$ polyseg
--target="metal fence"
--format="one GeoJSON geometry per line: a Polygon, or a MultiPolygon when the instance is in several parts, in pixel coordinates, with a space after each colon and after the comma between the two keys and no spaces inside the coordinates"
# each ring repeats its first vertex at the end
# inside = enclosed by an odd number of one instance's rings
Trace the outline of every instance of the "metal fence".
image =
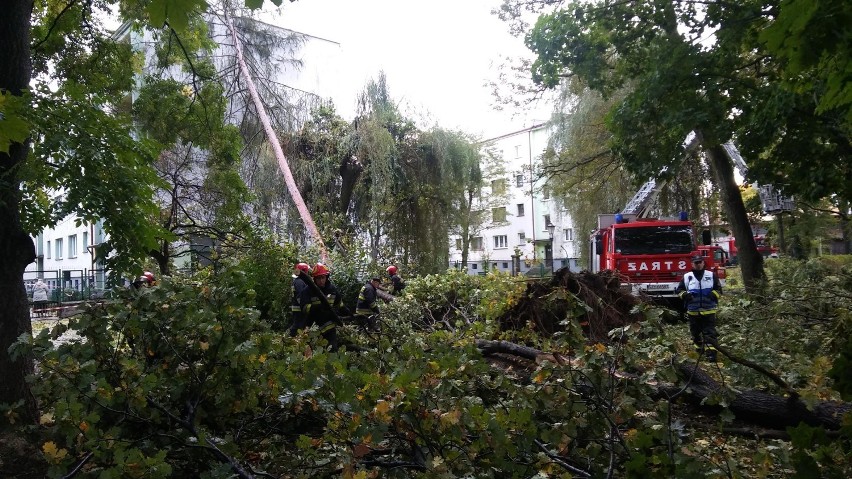
{"type": "Polygon", "coordinates": [[[113,286],[111,277],[108,271],[101,269],[63,270],[47,270],[25,271],[24,276],[24,282],[29,301],[33,305],[35,314],[52,311],[65,305],[87,300],[95,300],[104,298],[113,286]],[[48,285],[48,301],[33,304],[33,287],[39,279],[48,285]]]}

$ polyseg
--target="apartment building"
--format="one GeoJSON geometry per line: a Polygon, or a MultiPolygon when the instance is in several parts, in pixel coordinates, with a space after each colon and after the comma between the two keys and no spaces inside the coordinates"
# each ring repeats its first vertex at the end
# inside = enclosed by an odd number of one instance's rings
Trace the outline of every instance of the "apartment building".
{"type": "Polygon", "coordinates": [[[472,232],[467,264],[462,266],[462,240],[457,234],[450,237],[450,267],[465,268],[469,274],[484,274],[490,271],[516,272],[522,274],[546,275],[555,270],[566,267],[574,271],[581,269],[578,263],[580,255],[575,229],[570,217],[553,198],[549,197],[545,187],[545,181],[540,174],[541,157],[547,146],[550,132],[543,123],[482,141],[482,147],[490,149],[502,157],[503,176],[490,179],[489,193],[505,199],[504,204],[490,205],[490,211],[481,211],[486,221],[479,230],[472,232]]]}

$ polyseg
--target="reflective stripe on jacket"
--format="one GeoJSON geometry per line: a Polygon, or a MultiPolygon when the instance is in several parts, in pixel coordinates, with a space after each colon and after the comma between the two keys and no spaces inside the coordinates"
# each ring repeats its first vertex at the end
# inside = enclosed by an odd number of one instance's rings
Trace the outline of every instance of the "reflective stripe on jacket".
{"type": "Polygon", "coordinates": [[[320,289],[327,299],[329,305],[334,310],[330,310],[324,306],[322,300],[314,292],[312,288],[306,287],[301,293],[299,297],[299,301],[302,311],[308,319],[308,325],[316,324],[322,333],[335,327],[337,318],[335,313],[340,307],[341,299],[336,287],[328,281],[326,286],[320,289]]]}
{"type": "Polygon", "coordinates": [[[684,298],[688,292],[693,297],[688,301],[686,305],[688,313],[694,315],[707,315],[717,313],[718,300],[721,295],[721,286],[718,280],[714,275],[712,271],[705,270],[699,279],[694,272],[687,272],[678,287],[680,297],[684,298]]]}
{"type": "Polygon", "coordinates": [[[375,314],[379,314],[380,311],[377,302],[377,295],[376,290],[372,284],[369,282],[363,286],[359,293],[356,309],[356,314],[365,316],[369,316],[375,314]]]}

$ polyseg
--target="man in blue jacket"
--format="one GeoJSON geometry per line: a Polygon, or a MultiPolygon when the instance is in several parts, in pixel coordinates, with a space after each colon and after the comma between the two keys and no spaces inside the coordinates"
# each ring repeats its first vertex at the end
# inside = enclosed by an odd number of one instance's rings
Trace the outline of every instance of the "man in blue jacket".
{"type": "Polygon", "coordinates": [[[686,306],[690,330],[696,349],[700,354],[704,353],[709,361],[716,362],[716,350],[712,345],[717,342],[716,319],[718,301],[722,293],[722,288],[719,280],[713,272],[705,269],[704,259],[700,256],[693,256],[692,261],[692,270],[685,273],[676,290],[686,306]]]}

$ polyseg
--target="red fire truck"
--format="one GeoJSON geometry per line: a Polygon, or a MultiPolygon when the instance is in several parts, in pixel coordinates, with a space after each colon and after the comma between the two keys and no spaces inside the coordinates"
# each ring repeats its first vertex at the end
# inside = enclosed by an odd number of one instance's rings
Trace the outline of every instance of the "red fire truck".
{"type": "Polygon", "coordinates": [[[705,257],[705,267],[717,273],[721,280],[725,275],[724,268],[719,267],[715,260],[715,253],[712,248],[698,247],[692,222],[683,213],[676,219],[641,218],[634,214],[620,214],[598,215],[598,229],[593,233],[590,243],[590,270],[594,272],[609,270],[618,272],[623,279],[622,287],[636,294],[645,294],[656,297],[670,299],[676,298],[675,289],[685,273],[691,269],[691,257],[699,255],[705,257]]]}
{"type": "MultiPolygon", "coordinates": [[[[721,249],[727,252],[729,258],[728,262],[722,264],[730,264],[735,265],[738,261],[738,252],[734,237],[726,237],[717,240],[713,243],[721,249]]],[[[777,257],[779,249],[770,245],[765,236],[761,235],[755,235],[754,238],[757,248],[757,250],[764,258],[769,257],[777,257]]]]}

